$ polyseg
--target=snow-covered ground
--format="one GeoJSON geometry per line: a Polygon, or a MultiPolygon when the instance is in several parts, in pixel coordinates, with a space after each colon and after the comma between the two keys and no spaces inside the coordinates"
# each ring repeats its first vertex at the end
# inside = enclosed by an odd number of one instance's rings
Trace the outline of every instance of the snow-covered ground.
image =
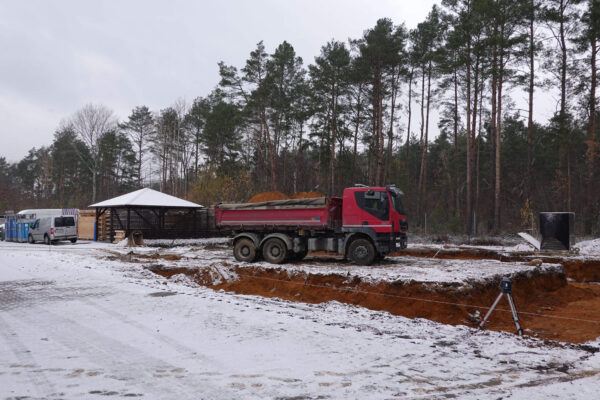
{"type": "Polygon", "coordinates": [[[370,266],[359,266],[350,264],[336,265],[328,265],[323,263],[303,264],[304,263],[275,265],[264,262],[250,264],[254,266],[259,265],[264,268],[282,269],[292,272],[298,272],[314,274],[334,274],[352,277],[359,277],[364,281],[375,283],[380,281],[397,282],[420,282],[430,284],[442,284],[446,287],[449,283],[461,287],[467,287],[474,283],[505,277],[513,277],[518,274],[563,272],[563,266],[556,264],[544,264],[537,266],[519,262],[506,263],[495,260],[460,260],[405,257],[388,257],[385,263],[377,264],[370,266]]]}
{"type": "Polygon", "coordinates": [[[576,243],[574,247],[578,250],[580,255],[589,256],[596,256],[600,257],[600,237],[599,239],[595,239],[583,241],[576,243]]]}
{"type": "Polygon", "coordinates": [[[112,249],[120,253],[175,255],[182,257],[181,260],[159,261],[164,265],[172,267],[195,269],[206,266],[218,269],[220,273],[232,275],[233,267],[274,269],[286,271],[291,274],[310,274],[327,275],[334,274],[353,278],[357,277],[366,282],[375,283],[382,281],[391,282],[420,282],[433,285],[440,284],[446,286],[450,284],[456,287],[467,287],[474,283],[525,274],[563,272],[562,265],[546,263],[537,266],[522,262],[502,262],[495,260],[460,260],[408,257],[387,257],[385,262],[368,266],[359,266],[333,258],[320,258],[316,261],[310,256],[302,262],[297,262],[277,265],[265,262],[245,263],[235,261],[231,249],[226,246],[226,239],[208,239],[200,240],[177,241],[172,248],[156,248],[151,246],[165,246],[169,241],[149,241],[147,247],[126,247],[126,240],[112,249]],[[210,251],[205,251],[205,246],[210,246],[210,251]]]}
{"type": "MultiPolygon", "coordinates": [[[[184,279],[165,279],[149,272],[143,265],[106,257],[117,247],[104,244],[84,243],[49,246],[0,242],[0,398],[79,399],[107,396],[140,397],[151,399],[326,398],[494,398],[505,397],[529,399],[564,398],[595,399],[600,382],[600,353],[591,351],[600,345],[600,339],[583,346],[547,345],[537,340],[520,338],[510,334],[443,325],[425,320],[413,320],[334,302],[314,305],[219,292],[196,286],[184,279]]],[[[192,246],[180,250],[188,262],[223,264],[221,251],[212,252],[192,246]]],[[[158,249],[136,249],[150,254],[158,249]]]]}

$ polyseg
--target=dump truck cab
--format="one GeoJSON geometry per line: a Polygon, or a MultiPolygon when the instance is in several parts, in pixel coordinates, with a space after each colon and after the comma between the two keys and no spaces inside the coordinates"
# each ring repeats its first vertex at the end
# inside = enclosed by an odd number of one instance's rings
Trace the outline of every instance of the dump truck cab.
{"type": "Polygon", "coordinates": [[[342,231],[345,235],[347,245],[360,236],[370,239],[379,258],[391,252],[406,248],[407,244],[407,238],[406,234],[408,229],[407,218],[402,202],[403,193],[394,186],[389,185],[385,187],[371,187],[357,186],[345,189],[343,196],[342,225],[342,231]]]}

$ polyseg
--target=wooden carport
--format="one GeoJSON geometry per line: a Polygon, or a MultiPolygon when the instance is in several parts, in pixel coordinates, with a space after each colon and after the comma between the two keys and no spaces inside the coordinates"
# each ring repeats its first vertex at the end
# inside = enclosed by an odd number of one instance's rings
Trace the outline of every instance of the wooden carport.
{"type": "Polygon", "coordinates": [[[98,224],[100,216],[110,210],[109,238],[111,242],[115,240],[115,230],[125,231],[127,237],[131,232],[141,232],[145,238],[191,238],[204,236],[210,225],[207,209],[200,205],[148,188],[145,188],[91,205],[96,210],[95,217],[95,236],[98,237],[98,224]]]}

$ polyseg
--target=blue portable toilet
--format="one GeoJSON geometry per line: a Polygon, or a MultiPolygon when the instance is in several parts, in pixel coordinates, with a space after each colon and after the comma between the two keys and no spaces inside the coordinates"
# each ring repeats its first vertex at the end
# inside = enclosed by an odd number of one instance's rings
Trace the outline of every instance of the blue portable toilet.
{"type": "Polygon", "coordinates": [[[6,224],[6,240],[9,241],[16,241],[16,216],[10,216],[7,221],[6,224]]]}

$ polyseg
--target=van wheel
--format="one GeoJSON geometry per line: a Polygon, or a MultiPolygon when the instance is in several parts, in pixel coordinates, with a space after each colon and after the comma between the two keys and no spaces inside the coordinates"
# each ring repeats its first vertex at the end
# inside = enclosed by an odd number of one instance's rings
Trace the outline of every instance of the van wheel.
{"type": "Polygon", "coordinates": [[[237,261],[244,262],[251,262],[255,261],[256,257],[256,249],[253,242],[249,239],[243,238],[236,241],[233,252],[234,252],[234,256],[237,261]]]}
{"type": "Polygon", "coordinates": [[[28,242],[29,244],[33,244],[34,242],[32,235],[30,235],[32,234],[28,235],[28,242]]]}
{"type": "Polygon", "coordinates": [[[263,246],[263,250],[262,253],[265,260],[270,263],[277,264],[283,263],[287,256],[287,249],[284,242],[282,240],[275,238],[269,238],[263,246]]]}
{"type": "Polygon", "coordinates": [[[373,245],[370,240],[360,238],[353,240],[348,249],[349,257],[355,264],[364,265],[368,265],[372,264],[375,258],[375,250],[373,245]]]}
{"type": "Polygon", "coordinates": [[[44,235],[44,244],[48,245],[52,244],[51,243],[50,239],[48,235],[44,235]]]}
{"type": "Polygon", "coordinates": [[[69,240],[72,242],[70,243],[74,243],[73,244],[77,242],[77,238],[73,238],[69,240]]]}

